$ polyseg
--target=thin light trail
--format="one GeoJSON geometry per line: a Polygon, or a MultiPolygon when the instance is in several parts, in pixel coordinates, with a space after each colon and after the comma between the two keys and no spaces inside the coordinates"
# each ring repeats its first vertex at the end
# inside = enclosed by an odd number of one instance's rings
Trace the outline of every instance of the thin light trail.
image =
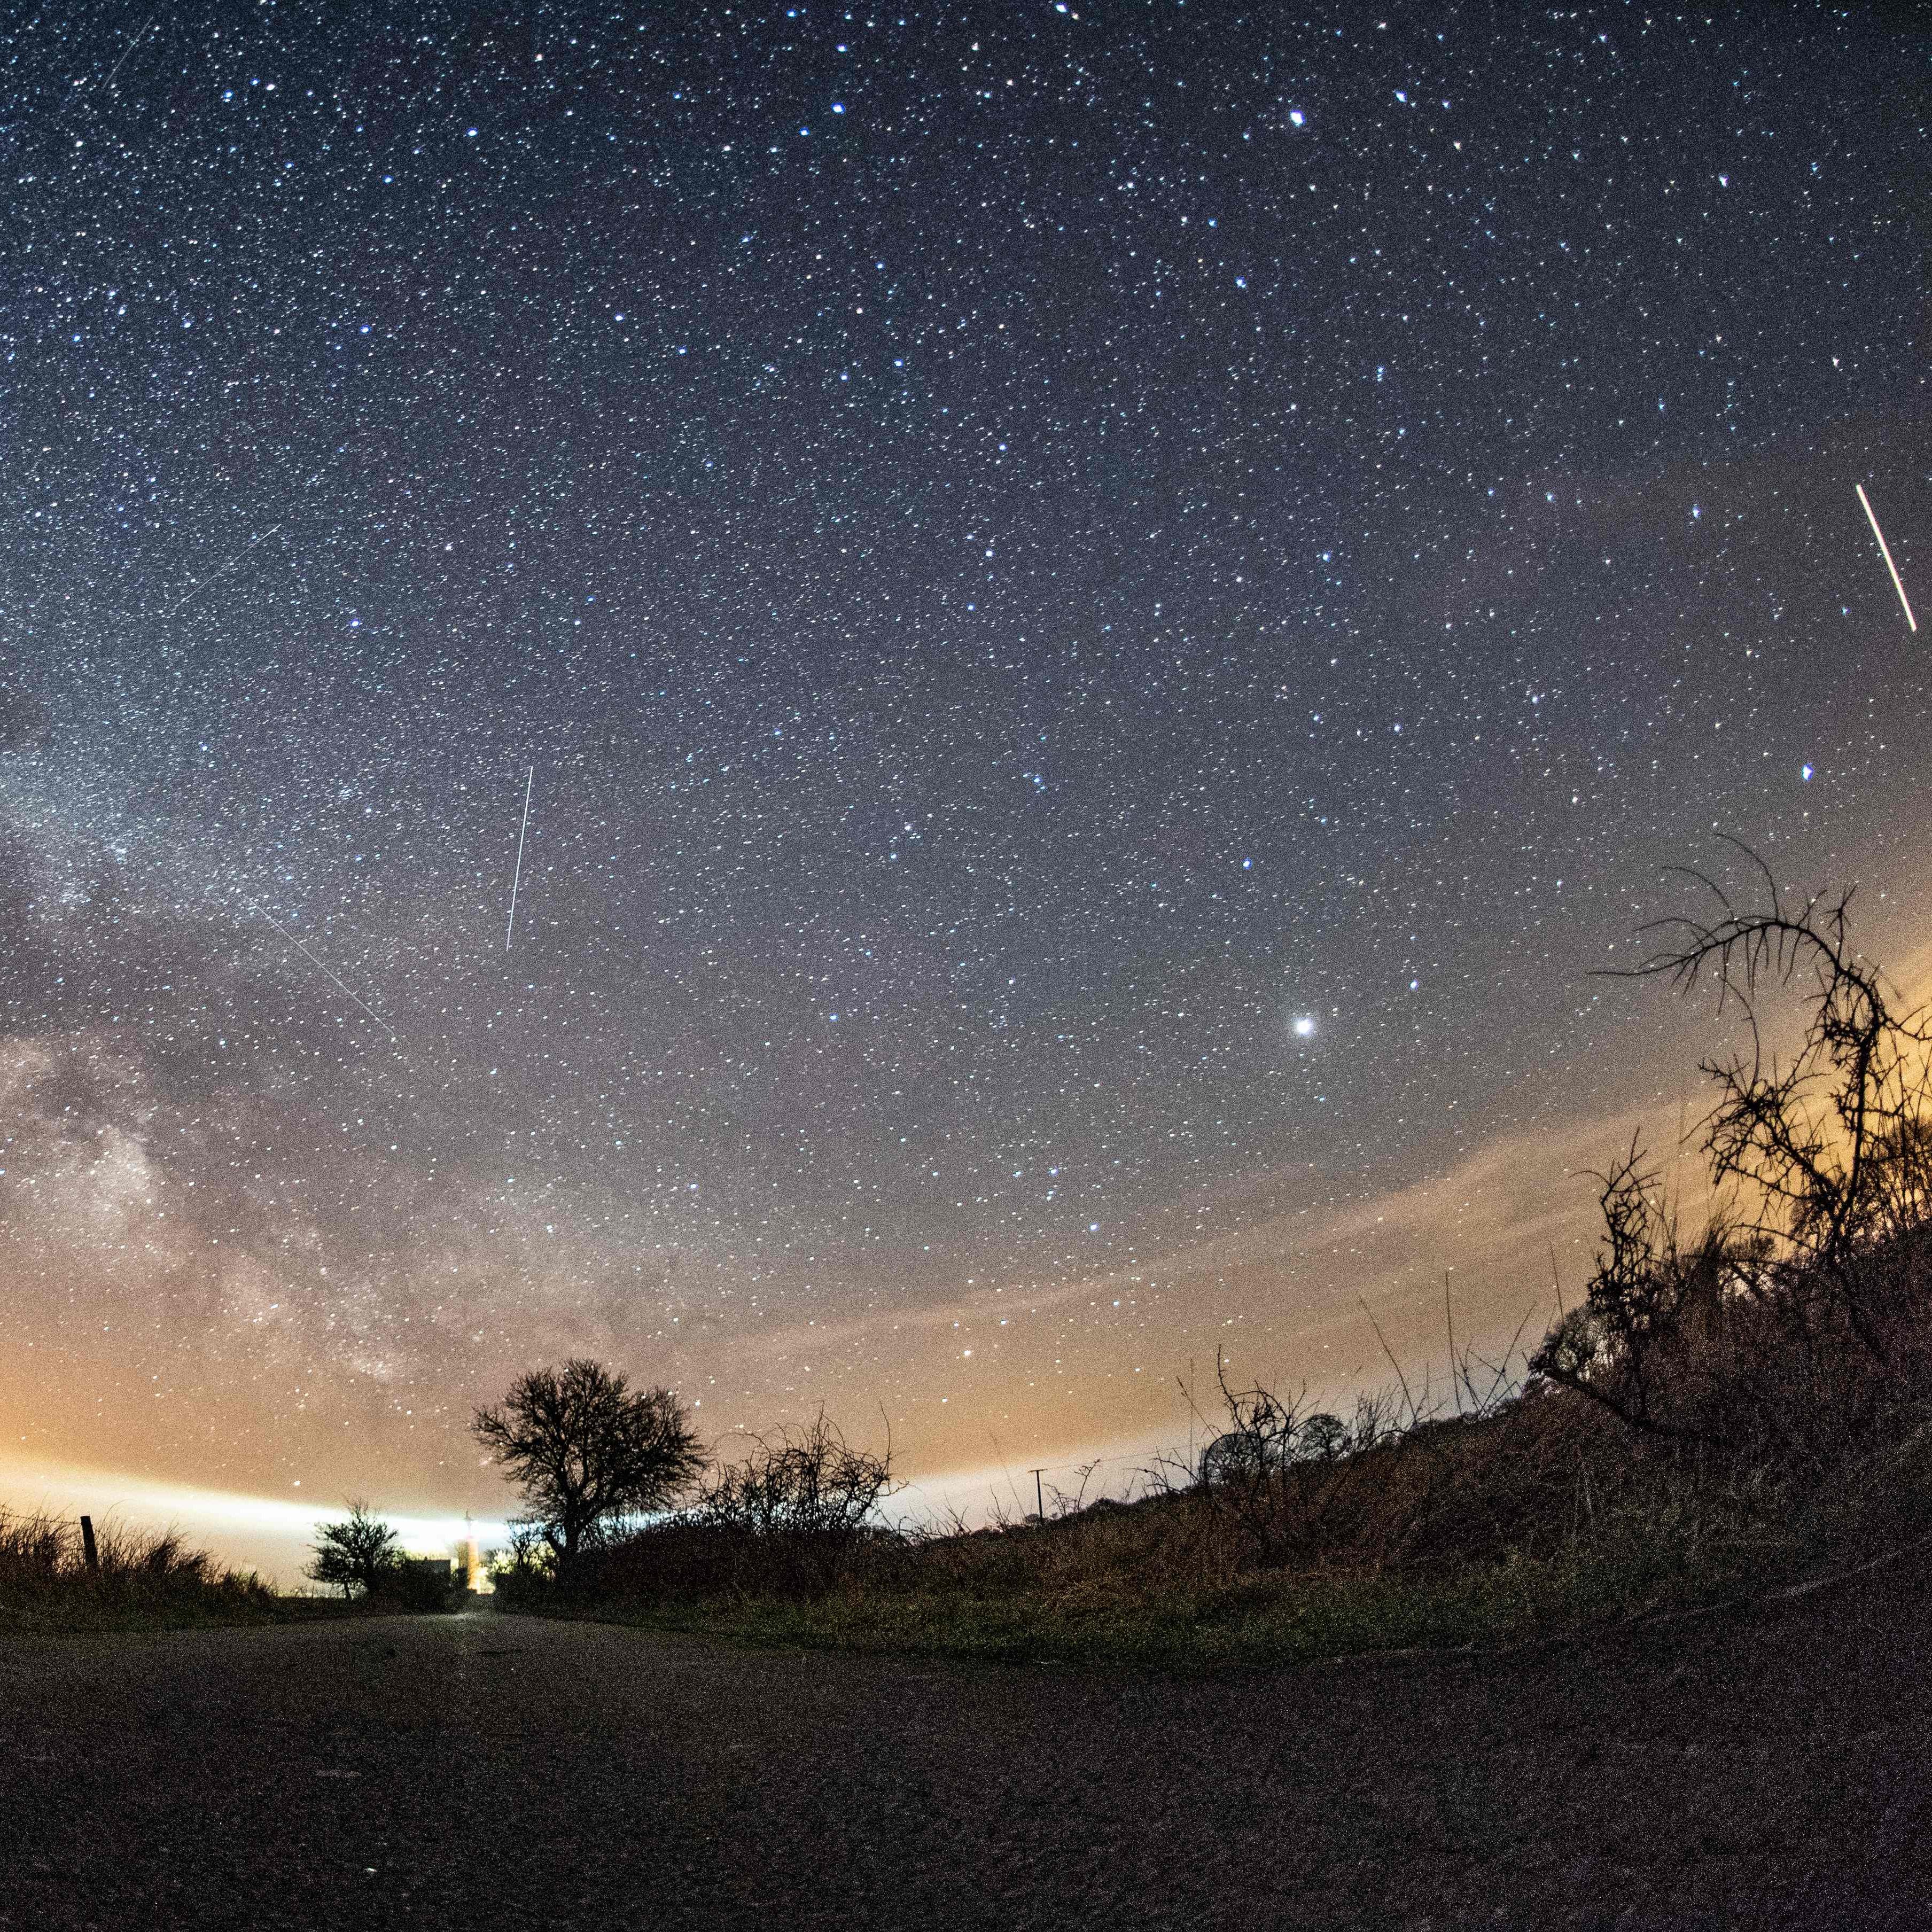
{"type": "Polygon", "coordinates": [[[295,946],[334,983],[339,988],[380,1027],[394,1043],[398,1037],[386,1021],[353,992],[328,965],[312,952],[300,939],[293,935],[263,908],[250,903],[254,909],[284,938],[295,946]]]}
{"type": "Polygon", "coordinates": [[[1862,483],[1854,487],[1885,561],[1911,632],[1916,634],[1918,627],[1904,586],[1883,534],[1862,483]]]}
{"type": "Polygon", "coordinates": [[[509,950],[514,926],[514,910],[530,809],[535,767],[532,764],[526,779],[526,791],[513,879],[512,892],[506,924],[506,950],[509,950]]]}
{"type": "Polygon", "coordinates": [[[154,14],[152,12],[98,88],[89,91],[96,92],[110,88],[121,68],[154,23],[154,14]]]}
{"type": "Polygon", "coordinates": [[[220,578],[238,566],[260,544],[283,527],[278,524],[261,533],[231,559],[191,588],[182,598],[162,614],[162,621],[170,620],[220,578]]]}
{"type": "MultiPolygon", "coordinates": [[[[71,100],[80,106],[84,114],[92,110],[95,98],[110,89],[122,66],[149,32],[160,10],[152,10],[105,76],[92,83],[77,84],[71,100]]],[[[44,9],[22,31],[18,38],[24,40],[44,16],[44,9]]]]}

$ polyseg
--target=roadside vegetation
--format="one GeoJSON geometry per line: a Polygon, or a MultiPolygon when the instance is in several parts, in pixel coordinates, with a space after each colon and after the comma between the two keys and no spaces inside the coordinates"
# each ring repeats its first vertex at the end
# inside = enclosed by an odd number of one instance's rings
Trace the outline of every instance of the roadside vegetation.
{"type": "Polygon", "coordinates": [[[411,1558],[401,1550],[396,1531],[374,1515],[365,1500],[350,1500],[347,1519],[322,1525],[304,1574],[327,1589],[340,1589],[342,1604],[358,1604],[367,1612],[380,1614],[437,1612],[458,1609],[466,1582],[453,1565],[434,1558],[411,1558]]]}
{"type": "Polygon", "coordinates": [[[42,1514],[24,1515],[0,1511],[0,1633],[152,1628],[274,1620],[284,1613],[280,1599],[255,1576],[218,1568],[206,1553],[188,1548],[172,1531],[152,1534],[105,1524],[94,1536],[92,1562],[81,1522],[42,1514]]]}
{"type": "MultiPolygon", "coordinates": [[[[808,1426],[741,1441],[733,1460],[706,1454],[678,1399],[584,1359],[528,1372],[471,1425],[524,1500],[491,1573],[500,1609],[620,1620],[759,1642],[982,1658],[1209,1666],[1451,1646],[1509,1646],[1602,1622],[1683,1612],[1882,1561],[1932,1532],[1932,1018],[1898,1009],[1884,977],[1850,944],[1846,903],[1787,904],[1766,869],[1766,907],[1741,910],[1719,891],[1710,917],[1666,921],[1653,956],[1626,976],[1714,988],[1720,1010],[1741,1009],[1750,1054],[1704,1063],[1714,1101],[1700,1131],[1719,1210],[1694,1232],[1682,1228],[1646,1150],[1635,1142],[1600,1176],[1603,1235],[1582,1296],[1532,1348],[1519,1334],[1495,1361],[1452,1346],[1447,1388],[1414,1387],[1390,1354],[1391,1385],[1339,1415],[1277,1390],[1217,1378],[1218,1412],[1200,1454],[1155,1460],[1126,1500],[1058,1496],[1044,1513],[969,1526],[893,1524],[892,1454],[858,1448],[822,1413],[808,1426]],[[1796,999],[1804,1024],[1787,1059],[1763,1049],[1759,1003],[1775,993],[1796,999]]],[[[458,1580],[447,1564],[403,1557],[389,1528],[362,1502],[320,1529],[308,1576],[340,1598],[285,1598],[164,1534],[107,1528],[90,1547],[76,1522],[0,1514],[0,1631],[121,1628],[454,1608],[458,1580]]]]}
{"type": "Polygon", "coordinates": [[[1742,910],[1718,890],[1712,916],[1665,922],[1660,950],[1631,975],[1716,989],[1720,1009],[1742,1006],[1752,1053],[1704,1064],[1715,1098],[1701,1133],[1721,1209],[1694,1234],[1682,1229],[1640,1144],[1600,1176],[1604,1237],[1583,1297],[1532,1350],[1453,1356],[1448,1390],[1413,1389],[1391,1356],[1392,1388],[1342,1416],[1221,1376],[1218,1429],[1198,1457],[1156,1462],[1128,1502],[1062,1498],[1047,1514],[974,1528],[890,1526],[891,1457],[856,1450],[829,1420],[754,1443],[736,1464],[704,1466],[670,1396],[633,1396],[592,1363],[568,1366],[584,1403],[550,1406],[528,1514],[494,1571],[503,1606],[722,1634],[753,1642],[1192,1667],[1430,1646],[1510,1646],[1600,1622],[1684,1612],[1878,1561],[1925,1534],[1932,1493],[1932,1133],[1924,1013],[1895,1011],[1882,976],[1851,946],[1846,905],[1787,904],[1766,869],[1767,907],[1742,910]],[[566,1523],[556,1504],[560,1471],[582,1500],[626,1402],[644,1405],[629,1437],[660,1445],[657,1476],[566,1523]],[[1808,1018],[1795,1052],[1780,1064],[1762,1048],[1757,1002],[1777,992],[1798,999],[1808,1018]]]}
{"type": "Polygon", "coordinates": [[[435,1562],[411,1562],[397,1549],[395,1533],[357,1501],[346,1521],[322,1526],[306,1576],[341,1595],[281,1594],[256,1574],[220,1567],[207,1552],[189,1547],[174,1531],[145,1531],[109,1522],[96,1528],[90,1519],[0,1511],[0,1635],[135,1630],[326,1619],[349,1616],[428,1612],[457,1608],[455,1580],[435,1562]]]}

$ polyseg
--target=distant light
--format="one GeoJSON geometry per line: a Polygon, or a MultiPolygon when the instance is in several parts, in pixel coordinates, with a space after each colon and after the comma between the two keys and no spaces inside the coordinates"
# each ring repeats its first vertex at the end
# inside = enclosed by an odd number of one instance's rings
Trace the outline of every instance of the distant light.
{"type": "Polygon", "coordinates": [[[1298,128],[1304,124],[1305,118],[1302,111],[1298,109],[1291,110],[1289,117],[1292,124],[1298,128]]]}
{"type": "Polygon", "coordinates": [[[844,114],[845,110],[843,103],[834,102],[831,106],[831,110],[834,114],[841,115],[844,114]]]}
{"type": "Polygon", "coordinates": [[[1316,1022],[1312,1016],[1297,1016],[1293,1022],[1293,1030],[1297,1036],[1304,1037],[1312,1036],[1316,1029],[1316,1022]]]}
{"type": "Polygon", "coordinates": [[[1801,768],[1801,777],[1804,782],[1809,782],[1813,776],[1814,767],[1809,764],[1805,764],[1801,768]]]}

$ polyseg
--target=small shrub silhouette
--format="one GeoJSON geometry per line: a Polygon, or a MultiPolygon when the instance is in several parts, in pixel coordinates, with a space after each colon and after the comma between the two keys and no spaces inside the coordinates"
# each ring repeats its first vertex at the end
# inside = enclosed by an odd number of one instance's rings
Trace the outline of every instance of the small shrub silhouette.
{"type": "Polygon", "coordinates": [[[752,1589],[788,1597],[820,1594],[834,1586],[867,1544],[885,1534],[876,1516],[878,1504],[891,1492],[890,1450],[880,1456],[854,1448],[821,1411],[808,1428],[755,1438],[740,1462],[716,1468],[694,1504],[672,1519],[638,1531],[605,1555],[597,1565],[597,1587],[658,1598],[752,1589]]]}

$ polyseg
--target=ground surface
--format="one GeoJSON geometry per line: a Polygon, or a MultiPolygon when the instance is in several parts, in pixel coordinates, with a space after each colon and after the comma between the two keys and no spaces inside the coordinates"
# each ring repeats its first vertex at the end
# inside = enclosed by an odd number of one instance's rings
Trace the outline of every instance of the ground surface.
{"type": "Polygon", "coordinates": [[[1502,1657],[1330,1664],[1277,1673],[1186,1680],[746,1652],[606,1627],[482,1616],[13,1643],[0,1648],[0,1928],[358,1926],[999,1928],[1604,1926],[1932,1926],[1929,1565],[1920,1556],[1795,1601],[1502,1657]]]}

